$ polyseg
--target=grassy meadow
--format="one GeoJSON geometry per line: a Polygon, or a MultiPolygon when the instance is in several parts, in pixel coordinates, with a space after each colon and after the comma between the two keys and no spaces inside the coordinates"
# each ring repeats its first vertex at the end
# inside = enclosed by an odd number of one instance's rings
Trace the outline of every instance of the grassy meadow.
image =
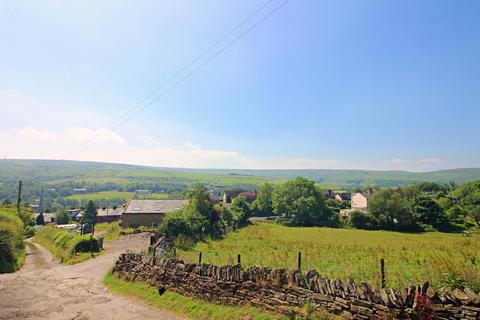
{"type": "Polygon", "coordinates": [[[222,265],[236,263],[237,254],[241,254],[242,265],[247,266],[257,265],[278,268],[296,269],[298,251],[302,252],[302,270],[315,269],[322,275],[334,279],[346,279],[350,276],[355,280],[366,281],[374,285],[380,285],[380,259],[385,258],[387,286],[399,288],[406,284],[428,281],[435,287],[447,286],[460,288],[469,287],[480,292],[480,239],[478,235],[468,238],[461,235],[432,232],[417,234],[411,234],[383,231],[368,231],[351,229],[309,228],[288,227],[272,223],[258,223],[229,234],[222,240],[210,240],[199,243],[191,250],[179,252],[181,258],[188,262],[198,262],[198,252],[202,252],[203,262],[222,265]]]}
{"type": "Polygon", "coordinates": [[[137,195],[133,192],[109,191],[103,191],[99,192],[80,194],[76,194],[65,197],[65,199],[78,200],[78,201],[87,200],[97,201],[99,200],[120,199],[118,198],[129,199],[135,197],[139,199],[168,199],[168,194],[161,193],[141,194],[137,195]]]}

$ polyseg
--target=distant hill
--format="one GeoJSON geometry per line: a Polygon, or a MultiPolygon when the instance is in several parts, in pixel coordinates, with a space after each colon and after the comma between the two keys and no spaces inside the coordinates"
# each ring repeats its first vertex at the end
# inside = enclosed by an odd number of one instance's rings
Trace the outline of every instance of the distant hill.
{"type": "Polygon", "coordinates": [[[57,160],[0,160],[0,179],[25,179],[49,182],[70,180],[75,181],[92,181],[98,183],[115,183],[120,184],[135,181],[140,181],[144,182],[162,180],[172,183],[202,182],[220,185],[258,185],[266,181],[282,181],[299,176],[304,176],[322,185],[336,187],[347,188],[363,187],[367,185],[374,185],[382,187],[391,187],[407,185],[425,181],[444,183],[453,181],[459,184],[480,178],[480,168],[470,168],[443,170],[422,173],[402,171],[349,170],[314,169],[310,170],[263,170],[235,169],[197,169],[167,168],[107,163],[57,160]]]}

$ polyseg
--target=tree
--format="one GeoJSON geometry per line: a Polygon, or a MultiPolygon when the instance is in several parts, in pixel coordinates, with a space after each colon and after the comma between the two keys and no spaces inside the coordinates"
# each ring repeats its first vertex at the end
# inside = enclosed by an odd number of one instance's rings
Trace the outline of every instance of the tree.
{"type": "Polygon", "coordinates": [[[272,202],[273,185],[267,182],[265,182],[260,191],[257,198],[255,200],[252,205],[252,209],[255,213],[255,215],[262,216],[266,216],[272,214],[273,211],[272,202]]]}
{"type": "Polygon", "coordinates": [[[368,202],[369,212],[379,223],[379,228],[386,229],[404,229],[413,227],[415,225],[412,213],[409,210],[406,201],[403,199],[401,194],[391,189],[386,189],[375,192],[368,202]]]}
{"type": "Polygon", "coordinates": [[[36,225],[43,225],[45,224],[44,217],[42,213],[38,214],[38,215],[35,220],[36,225]]]}
{"type": "Polygon", "coordinates": [[[244,197],[242,196],[238,196],[233,199],[229,209],[231,210],[233,216],[233,220],[234,222],[238,222],[239,225],[245,225],[250,217],[252,212],[250,207],[248,203],[244,197]]]}
{"type": "Polygon", "coordinates": [[[81,220],[82,224],[94,224],[96,219],[97,211],[97,206],[90,200],[89,200],[86,206],[81,220]]]}
{"type": "Polygon", "coordinates": [[[429,196],[424,194],[420,194],[415,197],[412,204],[412,210],[415,218],[422,223],[432,225],[433,227],[437,227],[445,224],[447,219],[444,210],[433,198],[429,196]]]}
{"type": "Polygon", "coordinates": [[[272,204],[274,212],[279,215],[284,215],[288,218],[292,218],[292,224],[302,226],[311,226],[330,225],[334,214],[326,206],[324,196],[320,189],[315,186],[315,182],[302,177],[298,177],[295,179],[287,182],[281,185],[273,192],[272,199],[272,204]]]}
{"type": "Polygon", "coordinates": [[[480,206],[474,206],[469,212],[469,214],[473,219],[477,225],[477,227],[480,227],[480,206]]]}
{"type": "Polygon", "coordinates": [[[71,217],[70,213],[66,211],[62,208],[63,209],[58,209],[55,216],[55,221],[57,225],[63,224],[67,224],[71,221],[71,217]]]}
{"type": "Polygon", "coordinates": [[[370,214],[366,212],[357,211],[353,211],[350,215],[350,221],[353,227],[360,229],[373,230],[378,228],[378,221],[370,214]]]}

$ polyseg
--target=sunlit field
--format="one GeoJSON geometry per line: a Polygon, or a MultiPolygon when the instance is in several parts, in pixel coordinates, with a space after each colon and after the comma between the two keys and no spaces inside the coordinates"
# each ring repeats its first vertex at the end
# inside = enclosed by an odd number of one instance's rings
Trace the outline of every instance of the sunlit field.
{"type": "Polygon", "coordinates": [[[242,265],[249,266],[253,265],[293,269],[297,268],[297,253],[302,252],[302,270],[315,269],[324,276],[336,279],[346,279],[350,276],[355,280],[363,280],[375,285],[380,285],[380,259],[385,258],[387,286],[398,288],[408,283],[430,281],[433,286],[438,287],[445,286],[462,288],[467,286],[480,292],[480,238],[477,234],[470,238],[464,237],[460,234],[450,234],[435,232],[419,234],[410,234],[382,231],[368,231],[348,229],[314,228],[299,228],[282,226],[272,223],[259,223],[229,234],[223,240],[198,243],[191,251],[179,251],[180,257],[188,262],[198,262],[198,252],[202,252],[203,262],[217,264],[231,264],[237,262],[237,254],[241,255],[242,265]]]}

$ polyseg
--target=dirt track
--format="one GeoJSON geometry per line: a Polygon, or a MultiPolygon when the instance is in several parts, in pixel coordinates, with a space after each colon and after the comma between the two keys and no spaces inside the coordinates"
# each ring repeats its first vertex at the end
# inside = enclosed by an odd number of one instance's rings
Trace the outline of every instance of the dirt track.
{"type": "Polygon", "coordinates": [[[138,300],[128,298],[110,292],[102,283],[103,277],[113,265],[116,256],[127,249],[134,250],[146,248],[148,239],[139,235],[127,239],[105,242],[106,252],[102,255],[84,262],[71,266],[59,264],[47,250],[37,244],[27,242],[27,256],[25,264],[21,270],[12,274],[0,274],[0,319],[73,319],[77,320],[96,319],[179,319],[173,315],[151,307],[138,300]]]}

